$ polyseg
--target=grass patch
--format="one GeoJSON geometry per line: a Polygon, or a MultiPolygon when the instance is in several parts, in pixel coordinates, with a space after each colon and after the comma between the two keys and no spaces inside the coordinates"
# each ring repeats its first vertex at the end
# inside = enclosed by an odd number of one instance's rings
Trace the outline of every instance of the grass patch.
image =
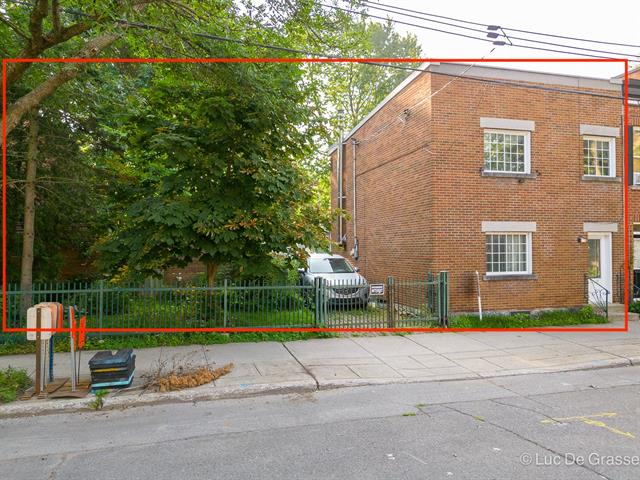
{"type": "Polygon", "coordinates": [[[450,318],[450,327],[455,328],[520,328],[564,326],[587,324],[602,324],[608,322],[606,318],[596,314],[591,306],[586,306],[578,310],[558,310],[541,312],[535,315],[520,313],[510,315],[490,314],[484,315],[481,321],[477,315],[462,315],[450,318]]]}
{"type": "MultiPolygon", "coordinates": [[[[245,332],[224,334],[226,333],[184,333],[138,334],[119,336],[105,336],[101,341],[96,337],[88,338],[84,350],[116,350],[122,348],[146,348],[166,346],[201,345],[270,341],[283,342],[321,338],[332,338],[338,335],[331,332],[245,332]]],[[[4,338],[0,337],[0,355],[23,354],[35,353],[35,342],[27,342],[23,335],[11,335],[11,339],[3,343],[4,338]]],[[[69,347],[68,335],[55,335],[55,352],[69,352],[69,347]]]]}
{"type": "Polygon", "coordinates": [[[31,380],[27,373],[24,369],[17,369],[10,367],[0,371],[0,403],[6,403],[14,401],[18,396],[22,392],[32,384],[31,380]]]}

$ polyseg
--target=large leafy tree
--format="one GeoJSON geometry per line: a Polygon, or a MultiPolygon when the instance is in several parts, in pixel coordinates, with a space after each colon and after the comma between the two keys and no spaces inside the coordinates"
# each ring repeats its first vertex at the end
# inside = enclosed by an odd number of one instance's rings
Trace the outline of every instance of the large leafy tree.
{"type": "Polygon", "coordinates": [[[300,254],[303,248],[324,244],[330,215],[318,203],[313,184],[303,166],[303,159],[311,153],[314,113],[306,106],[301,67],[294,64],[215,64],[197,67],[195,72],[184,74],[185,67],[163,67],[148,87],[138,92],[139,100],[115,132],[127,145],[120,162],[134,177],[122,195],[121,210],[111,231],[97,246],[103,266],[132,275],[156,274],[168,265],[182,265],[199,258],[207,265],[207,281],[213,283],[219,264],[232,263],[257,275],[264,273],[273,253],[300,254]]]}
{"type": "MultiPolygon", "coordinates": [[[[103,267],[110,270],[115,266],[144,274],[200,257],[208,262],[210,274],[221,261],[231,261],[245,268],[263,268],[267,251],[289,251],[301,244],[313,246],[321,237],[329,206],[326,161],[321,153],[336,125],[335,110],[353,102],[354,119],[401,80],[397,71],[372,66],[300,65],[276,72],[270,67],[194,66],[178,70],[117,65],[109,66],[15,63],[8,67],[9,212],[10,276],[18,271],[21,238],[32,237],[31,250],[22,248],[22,265],[29,254],[34,259],[35,279],[53,278],[61,263],[60,249],[70,246],[83,250],[99,236],[103,267]],[[145,216],[135,216],[149,229],[133,228],[135,212],[161,212],[165,206],[184,224],[197,225],[196,237],[145,216]],[[218,204],[204,194],[203,177],[214,182],[218,191],[265,189],[271,196],[236,196],[234,201],[218,204]],[[209,92],[236,120],[221,129],[222,109],[216,122],[202,114],[210,107],[193,92],[209,92]],[[290,135],[275,135],[269,145],[262,143],[241,147],[241,142],[279,120],[290,135]],[[163,130],[143,132],[143,126],[170,121],[174,113],[165,102],[173,103],[187,123],[172,128],[173,137],[163,130]],[[160,238],[153,250],[146,244],[138,261],[126,246],[149,240],[149,231],[160,238]],[[38,137],[29,178],[28,132],[33,123],[37,120],[38,137]],[[231,154],[200,145],[208,135],[232,145],[231,154]],[[239,122],[240,115],[259,105],[261,124],[239,122]],[[206,156],[208,164],[187,167],[186,154],[206,156]],[[224,209],[234,213],[227,218],[203,220],[202,215],[224,209]],[[161,240],[163,232],[184,236],[183,241],[161,240]],[[268,123],[264,111],[284,113],[268,123]],[[269,222],[250,224],[267,216],[275,217],[271,231],[269,222]],[[260,207],[255,217],[248,216],[252,202],[260,207]],[[239,102],[250,91],[253,104],[239,102]],[[241,162],[256,161],[243,170],[241,162]],[[149,104],[135,103],[135,99],[148,99],[149,104]],[[269,241],[259,240],[259,229],[269,241]],[[179,162],[173,152],[182,151],[179,162]],[[227,227],[219,230],[222,219],[227,227]]],[[[20,2],[0,0],[0,51],[5,57],[89,57],[103,55],[129,57],[225,57],[300,56],[285,49],[313,51],[340,56],[415,56],[402,50],[408,43],[385,27],[383,36],[375,34],[382,28],[362,21],[360,16],[325,8],[313,0],[270,0],[261,3],[250,0],[112,0],[105,2],[39,0],[20,2]],[[280,51],[264,49],[260,43],[283,47],[280,51]]],[[[32,273],[23,271],[25,283],[32,273]]]]}

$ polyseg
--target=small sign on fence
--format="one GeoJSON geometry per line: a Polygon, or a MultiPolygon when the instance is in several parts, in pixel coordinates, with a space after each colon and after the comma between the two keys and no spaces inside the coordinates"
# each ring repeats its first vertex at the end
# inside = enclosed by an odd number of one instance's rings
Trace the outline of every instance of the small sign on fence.
{"type": "Polygon", "coordinates": [[[383,296],[385,293],[385,284],[370,284],[369,287],[369,295],[372,296],[383,296]]]}

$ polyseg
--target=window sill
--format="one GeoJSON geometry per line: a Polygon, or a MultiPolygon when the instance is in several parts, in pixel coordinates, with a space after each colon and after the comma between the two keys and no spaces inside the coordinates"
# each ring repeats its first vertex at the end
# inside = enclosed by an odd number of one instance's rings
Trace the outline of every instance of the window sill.
{"type": "Polygon", "coordinates": [[[586,175],[582,175],[582,181],[595,182],[599,182],[620,183],[622,178],[618,177],[608,177],[604,176],[586,175]]]}
{"type": "Polygon", "coordinates": [[[502,281],[525,280],[537,280],[538,276],[534,274],[524,274],[502,275],[489,275],[485,274],[483,277],[483,281],[502,281]]]}
{"type": "Polygon", "coordinates": [[[537,178],[537,175],[532,173],[503,172],[493,172],[489,171],[481,170],[481,176],[485,177],[504,178],[529,179],[533,179],[537,178]]]}
{"type": "Polygon", "coordinates": [[[637,184],[629,186],[629,189],[632,190],[640,190],[640,184],[637,184]]]}

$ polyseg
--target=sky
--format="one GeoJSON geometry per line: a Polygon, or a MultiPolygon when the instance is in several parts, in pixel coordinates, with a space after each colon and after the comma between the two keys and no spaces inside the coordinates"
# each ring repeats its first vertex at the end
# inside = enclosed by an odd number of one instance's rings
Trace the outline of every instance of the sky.
{"type": "MultiPolygon", "coordinates": [[[[529,2],[519,2],[515,0],[453,0],[446,2],[429,2],[422,0],[372,0],[371,3],[378,3],[476,22],[539,32],[627,44],[640,45],[640,0],[608,0],[605,5],[586,1],[536,0],[529,2]]],[[[412,32],[419,38],[425,58],[567,58],[567,55],[499,45],[491,54],[492,43],[463,38],[404,25],[396,24],[395,28],[401,32],[412,32]]],[[[522,69],[608,78],[624,73],[623,63],[582,63],[545,63],[519,64],[522,69]]],[[[635,48],[575,42],[551,37],[532,37],[540,40],[561,44],[570,44],[594,49],[620,51],[640,56],[640,47],[635,48]]],[[[392,18],[411,23],[416,23],[485,38],[484,33],[463,30],[422,20],[370,9],[371,14],[392,18]]],[[[527,37],[532,35],[506,31],[507,35],[527,37]]],[[[539,45],[546,48],[565,49],[561,47],[539,45]]],[[[486,27],[467,25],[484,31],[486,27]]],[[[446,19],[434,18],[439,21],[453,23],[446,19]]],[[[629,67],[640,65],[637,61],[629,67]]]]}

